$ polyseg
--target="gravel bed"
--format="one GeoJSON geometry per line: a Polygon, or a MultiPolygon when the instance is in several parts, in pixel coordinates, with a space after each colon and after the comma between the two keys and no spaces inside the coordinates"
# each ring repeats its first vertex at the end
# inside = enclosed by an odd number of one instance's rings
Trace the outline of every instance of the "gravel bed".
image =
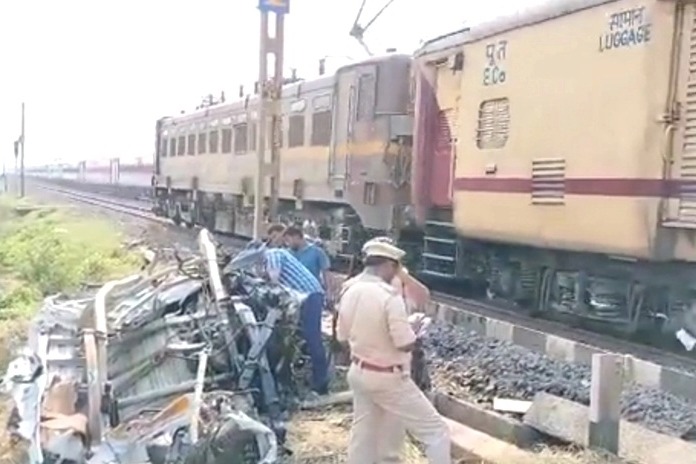
{"type": "MultiPolygon", "coordinates": [[[[455,396],[487,405],[491,404],[494,397],[529,400],[538,392],[546,392],[589,406],[591,372],[589,366],[552,360],[546,356],[506,342],[482,337],[465,329],[438,322],[432,326],[425,340],[435,387],[455,396]]],[[[696,403],[656,390],[630,383],[624,390],[622,398],[622,413],[624,418],[630,421],[640,423],[650,429],[669,435],[682,437],[689,431],[687,439],[691,439],[691,431],[696,429],[696,403]]]]}

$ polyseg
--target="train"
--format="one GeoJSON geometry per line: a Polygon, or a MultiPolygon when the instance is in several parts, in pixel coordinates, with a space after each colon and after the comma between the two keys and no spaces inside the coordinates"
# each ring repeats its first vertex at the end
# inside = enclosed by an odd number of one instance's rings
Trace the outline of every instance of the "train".
{"type": "MultiPolygon", "coordinates": [[[[280,149],[279,214],[282,221],[299,223],[315,231],[335,256],[347,256],[355,252],[366,239],[375,234],[397,234],[409,227],[407,213],[410,203],[407,161],[411,160],[412,114],[409,95],[411,56],[393,53],[341,67],[332,75],[324,75],[315,80],[294,82],[284,86],[281,101],[283,116],[281,129],[272,140],[280,149]]],[[[159,212],[179,222],[203,224],[216,230],[243,236],[253,236],[258,95],[248,95],[238,101],[207,106],[189,114],[158,120],[157,125],[157,154],[155,160],[155,196],[159,212]]]]}
{"type": "Polygon", "coordinates": [[[70,187],[77,184],[82,189],[96,193],[129,199],[139,199],[146,200],[152,198],[153,164],[142,159],[137,159],[127,163],[119,158],[111,158],[108,162],[88,161],[82,161],[76,164],[64,163],[58,163],[47,166],[28,167],[25,172],[29,176],[49,180],[55,184],[70,187]]]}
{"type": "MultiPolygon", "coordinates": [[[[625,334],[682,332],[693,347],[696,331],[696,4],[681,0],[556,0],[528,10],[428,40],[414,54],[389,54],[353,63],[319,79],[287,83],[282,92],[282,129],[272,140],[281,149],[280,216],[315,231],[335,255],[352,255],[371,235],[392,235],[418,258],[419,275],[455,286],[468,282],[484,288],[490,298],[506,300],[535,316],[569,318],[575,323],[607,325],[625,334]]],[[[188,113],[158,120],[152,183],[155,211],[176,221],[243,235],[252,235],[257,95],[253,94],[188,113]]]]}

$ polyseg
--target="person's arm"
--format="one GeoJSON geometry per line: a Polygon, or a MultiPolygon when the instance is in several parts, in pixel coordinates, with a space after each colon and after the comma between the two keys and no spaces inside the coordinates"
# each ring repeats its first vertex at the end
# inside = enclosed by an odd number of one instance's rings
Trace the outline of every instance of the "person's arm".
{"type": "Polygon", "coordinates": [[[413,350],[417,338],[408,319],[407,310],[403,299],[399,296],[393,296],[388,299],[386,304],[387,322],[390,335],[395,346],[399,351],[409,352],[413,350]]]}
{"type": "Polygon", "coordinates": [[[346,295],[343,291],[337,307],[338,317],[336,331],[336,340],[343,345],[347,344],[349,339],[351,326],[352,326],[352,311],[353,299],[351,294],[346,295]]]}
{"type": "Polygon", "coordinates": [[[280,253],[274,251],[270,251],[266,253],[266,272],[270,280],[274,283],[279,283],[280,276],[281,274],[283,261],[280,253]]]}
{"type": "Polygon", "coordinates": [[[331,281],[329,273],[330,266],[331,266],[329,257],[323,249],[317,246],[318,254],[319,266],[322,282],[321,282],[327,292],[332,289],[329,288],[331,281]]]}
{"type": "Polygon", "coordinates": [[[414,277],[409,274],[404,268],[399,275],[402,282],[404,290],[404,296],[413,302],[418,307],[422,307],[426,305],[430,299],[430,291],[426,286],[414,277]]]}

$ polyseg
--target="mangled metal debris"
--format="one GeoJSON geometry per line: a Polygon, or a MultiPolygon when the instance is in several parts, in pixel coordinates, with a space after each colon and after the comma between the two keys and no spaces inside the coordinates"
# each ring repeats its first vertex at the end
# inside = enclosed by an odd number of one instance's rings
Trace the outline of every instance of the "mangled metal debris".
{"type": "Polygon", "coordinates": [[[151,255],[142,273],[103,285],[94,296],[78,300],[47,299],[34,321],[28,347],[11,365],[4,378],[4,388],[12,394],[16,406],[8,430],[28,445],[28,463],[192,463],[276,463],[285,434],[286,411],[297,403],[298,393],[306,387],[304,377],[296,373],[304,361],[298,329],[298,310],[305,296],[269,282],[242,266],[256,261],[248,252],[231,260],[204,229],[199,235],[201,254],[174,265],[164,265],[151,255]]]}

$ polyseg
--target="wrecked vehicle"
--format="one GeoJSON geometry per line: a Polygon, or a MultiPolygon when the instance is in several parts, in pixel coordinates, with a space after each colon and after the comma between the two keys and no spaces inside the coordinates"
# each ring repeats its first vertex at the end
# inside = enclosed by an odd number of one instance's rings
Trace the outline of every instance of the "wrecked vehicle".
{"type": "Polygon", "coordinates": [[[95,295],[75,301],[47,297],[32,326],[28,346],[12,363],[3,380],[3,388],[11,394],[16,406],[7,428],[17,441],[26,445],[26,463],[151,463],[156,464],[277,463],[285,436],[287,414],[307,387],[304,375],[297,374],[306,364],[298,329],[299,308],[306,296],[266,281],[249,269],[263,250],[249,249],[233,259],[216,244],[208,230],[199,233],[200,254],[172,266],[154,259],[140,273],[102,286],[95,295]]]}

